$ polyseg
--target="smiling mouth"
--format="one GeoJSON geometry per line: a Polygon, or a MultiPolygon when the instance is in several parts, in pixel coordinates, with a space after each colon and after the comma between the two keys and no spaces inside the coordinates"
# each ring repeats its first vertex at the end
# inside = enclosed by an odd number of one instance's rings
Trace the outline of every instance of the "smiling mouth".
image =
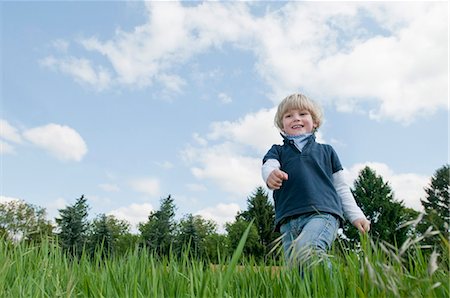
{"type": "Polygon", "coordinates": [[[301,125],[295,125],[290,128],[294,129],[302,128],[305,126],[301,125]]]}

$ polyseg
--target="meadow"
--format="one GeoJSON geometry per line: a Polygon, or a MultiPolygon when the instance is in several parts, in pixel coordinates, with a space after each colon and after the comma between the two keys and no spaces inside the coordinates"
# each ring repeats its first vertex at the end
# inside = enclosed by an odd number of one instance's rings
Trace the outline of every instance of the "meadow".
{"type": "Polygon", "coordinates": [[[420,242],[413,239],[399,248],[383,244],[377,244],[367,237],[362,238],[359,251],[341,249],[332,251],[329,258],[331,268],[324,262],[313,262],[304,275],[299,274],[298,268],[286,267],[282,258],[261,264],[242,255],[243,247],[247,236],[245,232],[232,257],[212,263],[190,258],[188,251],[181,257],[159,257],[144,249],[136,249],[123,256],[103,258],[100,252],[91,258],[86,255],[73,259],[64,254],[58,245],[49,241],[45,241],[38,245],[16,244],[0,241],[0,297],[450,297],[449,285],[448,240],[442,239],[442,253],[432,252],[427,248],[420,247],[420,242]]]}

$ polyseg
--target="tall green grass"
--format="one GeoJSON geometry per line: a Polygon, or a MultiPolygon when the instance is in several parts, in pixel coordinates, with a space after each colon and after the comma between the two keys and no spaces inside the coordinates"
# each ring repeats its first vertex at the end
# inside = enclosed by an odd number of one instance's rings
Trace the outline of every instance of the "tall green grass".
{"type": "MultiPolygon", "coordinates": [[[[135,249],[124,256],[103,259],[100,253],[93,258],[85,255],[76,260],[72,260],[64,254],[58,246],[46,241],[38,246],[27,245],[22,243],[14,245],[0,240],[0,297],[253,297],[450,297],[448,255],[427,254],[415,243],[404,251],[387,245],[374,243],[368,238],[363,238],[360,251],[332,252],[330,269],[327,262],[319,262],[307,269],[307,273],[302,277],[297,268],[286,267],[281,260],[273,266],[264,266],[242,255],[243,247],[248,231],[245,232],[232,258],[221,260],[218,264],[212,265],[200,260],[190,259],[188,251],[182,258],[158,257],[146,250],[135,249]]],[[[448,252],[448,240],[442,239],[444,251],[448,252]]]]}

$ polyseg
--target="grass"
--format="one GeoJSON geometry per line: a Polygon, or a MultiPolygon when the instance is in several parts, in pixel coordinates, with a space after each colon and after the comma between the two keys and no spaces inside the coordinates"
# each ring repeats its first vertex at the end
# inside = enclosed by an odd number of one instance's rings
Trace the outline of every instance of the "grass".
{"type": "MultiPolygon", "coordinates": [[[[71,261],[58,247],[48,241],[36,246],[21,244],[14,245],[0,241],[0,297],[450,297],[449,282],[448,253],[444,256],[433,253],[425,253],[418,243],[412,243],[409,248],[398,249],[385,244],[377,244],[363,237],[361,249],[358,253],[353,251],[331,252],[334,257],[330,257],[331,269],[322,261],[306,270],[306,274],[302,278],[297,268],[286,267],[282,262],[271,266],[264,266],[241,255],[248,231],[246,230],[232,258],[213,265],[197,260],[190,259],[187,254],[182,259],[160,258],[145,250],[135,250],[122,257],[103,259],[99,255],[93,260],[83,255],[78,261],[71,261]]],[[[448,252],[449,247],[447,239],[442,239],[443,251],[448,252]]]]}

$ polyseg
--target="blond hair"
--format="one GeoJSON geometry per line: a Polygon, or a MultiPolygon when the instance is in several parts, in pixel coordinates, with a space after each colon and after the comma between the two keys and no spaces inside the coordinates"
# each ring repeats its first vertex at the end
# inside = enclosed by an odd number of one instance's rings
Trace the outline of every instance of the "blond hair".
{"type": "Polygon", "coordinates": [[[281,132],[283,128],[283,115],[290,110],[296,109],[303,110],[307,110],[311,114],[313,121],[316,125],[316,130],[319,128],[323,121],[323,115],[321,107],[314,101],[302,94],[297,93],[288,96],[281,101],[276,112],[274,120],[275,125],[281,132]]]}

